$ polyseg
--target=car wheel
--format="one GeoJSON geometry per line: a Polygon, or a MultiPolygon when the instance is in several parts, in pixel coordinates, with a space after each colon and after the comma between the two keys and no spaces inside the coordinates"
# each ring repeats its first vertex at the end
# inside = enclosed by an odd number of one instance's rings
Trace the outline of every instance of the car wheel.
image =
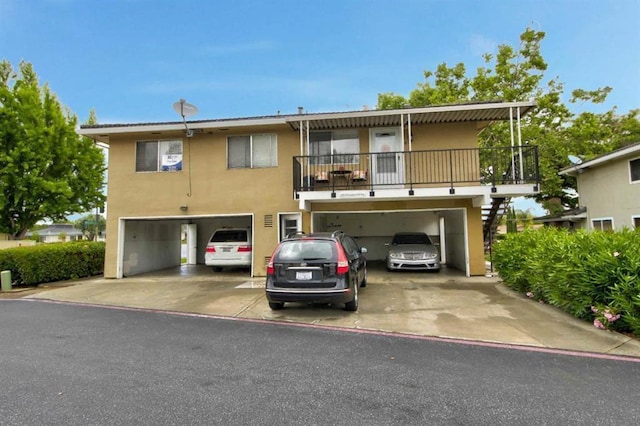
{"type": "Polygon", "coordinates": [[[367,272],[366,267],[364,271],[364,276],[362,281],[360,285],[363,288],[367,286],[367,272]]]}
{"type": "Polygon", "coordinates": [[[345,310],[348,311],[353,312],[357,311],[358,307],[358,290],[359,286],[357,283],[354,287],[354,295],[353,299],[345,304],[345,310]]]}
{"type": "Polygon", "coordinates": [[[216,272],[221,272],[223,268],[221,267],[215,266],[214,268],[213,266],[213,270],[216,272]]]}
{"type": "Polygon", "coordinates": [[[279,310],[283,309],[284,305],[284,303],[282,302],[268,302],[269,306],[272,310],[279,310]]]}

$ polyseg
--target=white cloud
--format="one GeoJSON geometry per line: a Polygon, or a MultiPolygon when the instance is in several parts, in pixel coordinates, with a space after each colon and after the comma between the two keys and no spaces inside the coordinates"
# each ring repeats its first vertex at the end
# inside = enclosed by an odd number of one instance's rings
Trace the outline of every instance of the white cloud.
{"type": "Polygon", "coordinates": [[[482,35],[476,34],[471,36],[470,43],[471,53],[476,56],[481,56],[487,53],[492,53],[496,51],[499,43],[482,35]]]}

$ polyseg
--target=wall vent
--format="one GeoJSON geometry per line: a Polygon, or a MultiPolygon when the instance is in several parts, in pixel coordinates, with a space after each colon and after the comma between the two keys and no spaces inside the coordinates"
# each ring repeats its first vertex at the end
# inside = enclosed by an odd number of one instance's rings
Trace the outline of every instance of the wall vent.
{"type": "Polygon", "coordinates": [[[273,215],[265,215],[264,218],[264,227],[267,228],[272,228],[273,226],[273,215]]]}

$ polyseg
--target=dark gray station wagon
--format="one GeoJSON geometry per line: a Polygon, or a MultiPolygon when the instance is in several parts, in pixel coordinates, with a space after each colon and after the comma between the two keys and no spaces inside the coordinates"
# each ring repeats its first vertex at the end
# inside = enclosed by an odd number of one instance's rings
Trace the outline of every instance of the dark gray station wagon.
{"type": "Polygon", "coordinates": [[[340,231],[329,233],[297,234],[289,236],[278,244],[267,266],[266,297],[272,310],[282,309],[285,302],[298,302],[344,304],[347,311],[357,311],[359,287],[366,287],[367,274],[365,254],[367,250],[358,246],[354,239],[340,231]]]}

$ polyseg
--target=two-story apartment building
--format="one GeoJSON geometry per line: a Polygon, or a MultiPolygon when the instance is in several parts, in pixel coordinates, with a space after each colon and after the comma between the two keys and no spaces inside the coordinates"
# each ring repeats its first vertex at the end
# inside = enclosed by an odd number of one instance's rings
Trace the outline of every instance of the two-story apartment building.
{"type": "Polygon", "coordinates": [[[640,227],[640,142],[583,162],[578,162],[574,165],[561,171],[560,175],[570,175],[577,178],[577,188],[579,195],[579,215],[565,213],[559,217],[546,219],[546,221],[564,222],[572,220],[577,228],[585,228],[591,230],[618,230],[624,228],[635,228],[640,227]]]}
{"type": "Polygon", "coordinates": [[[536,147],[521,143],[519,135],[520,118],[535,108],[533,102],[494,102],[399,109],[287,115],[159,123],[84,125],[79,133],[109,146],[107,245],[105,276],[115,278],[180,265],[181,225],[188,226],[189,263],[204,263],[205,246],[212,232],[219,227],[243,227],[253,231],[253,276],[264,275],[267,261],[279,240],[292,231],[316,232],[343,229],[369,250],[369,260],[384,259],[387,243],[395,231],[427,231],[440,245],[443,263],[471,275],[485,274],[482,214],[481,207],[495,199],[536,193],[539,182],[536,147]],[[511,137],[497,148],[478,148],[478,133],[496,121],[511,121],[511,137]]]}

